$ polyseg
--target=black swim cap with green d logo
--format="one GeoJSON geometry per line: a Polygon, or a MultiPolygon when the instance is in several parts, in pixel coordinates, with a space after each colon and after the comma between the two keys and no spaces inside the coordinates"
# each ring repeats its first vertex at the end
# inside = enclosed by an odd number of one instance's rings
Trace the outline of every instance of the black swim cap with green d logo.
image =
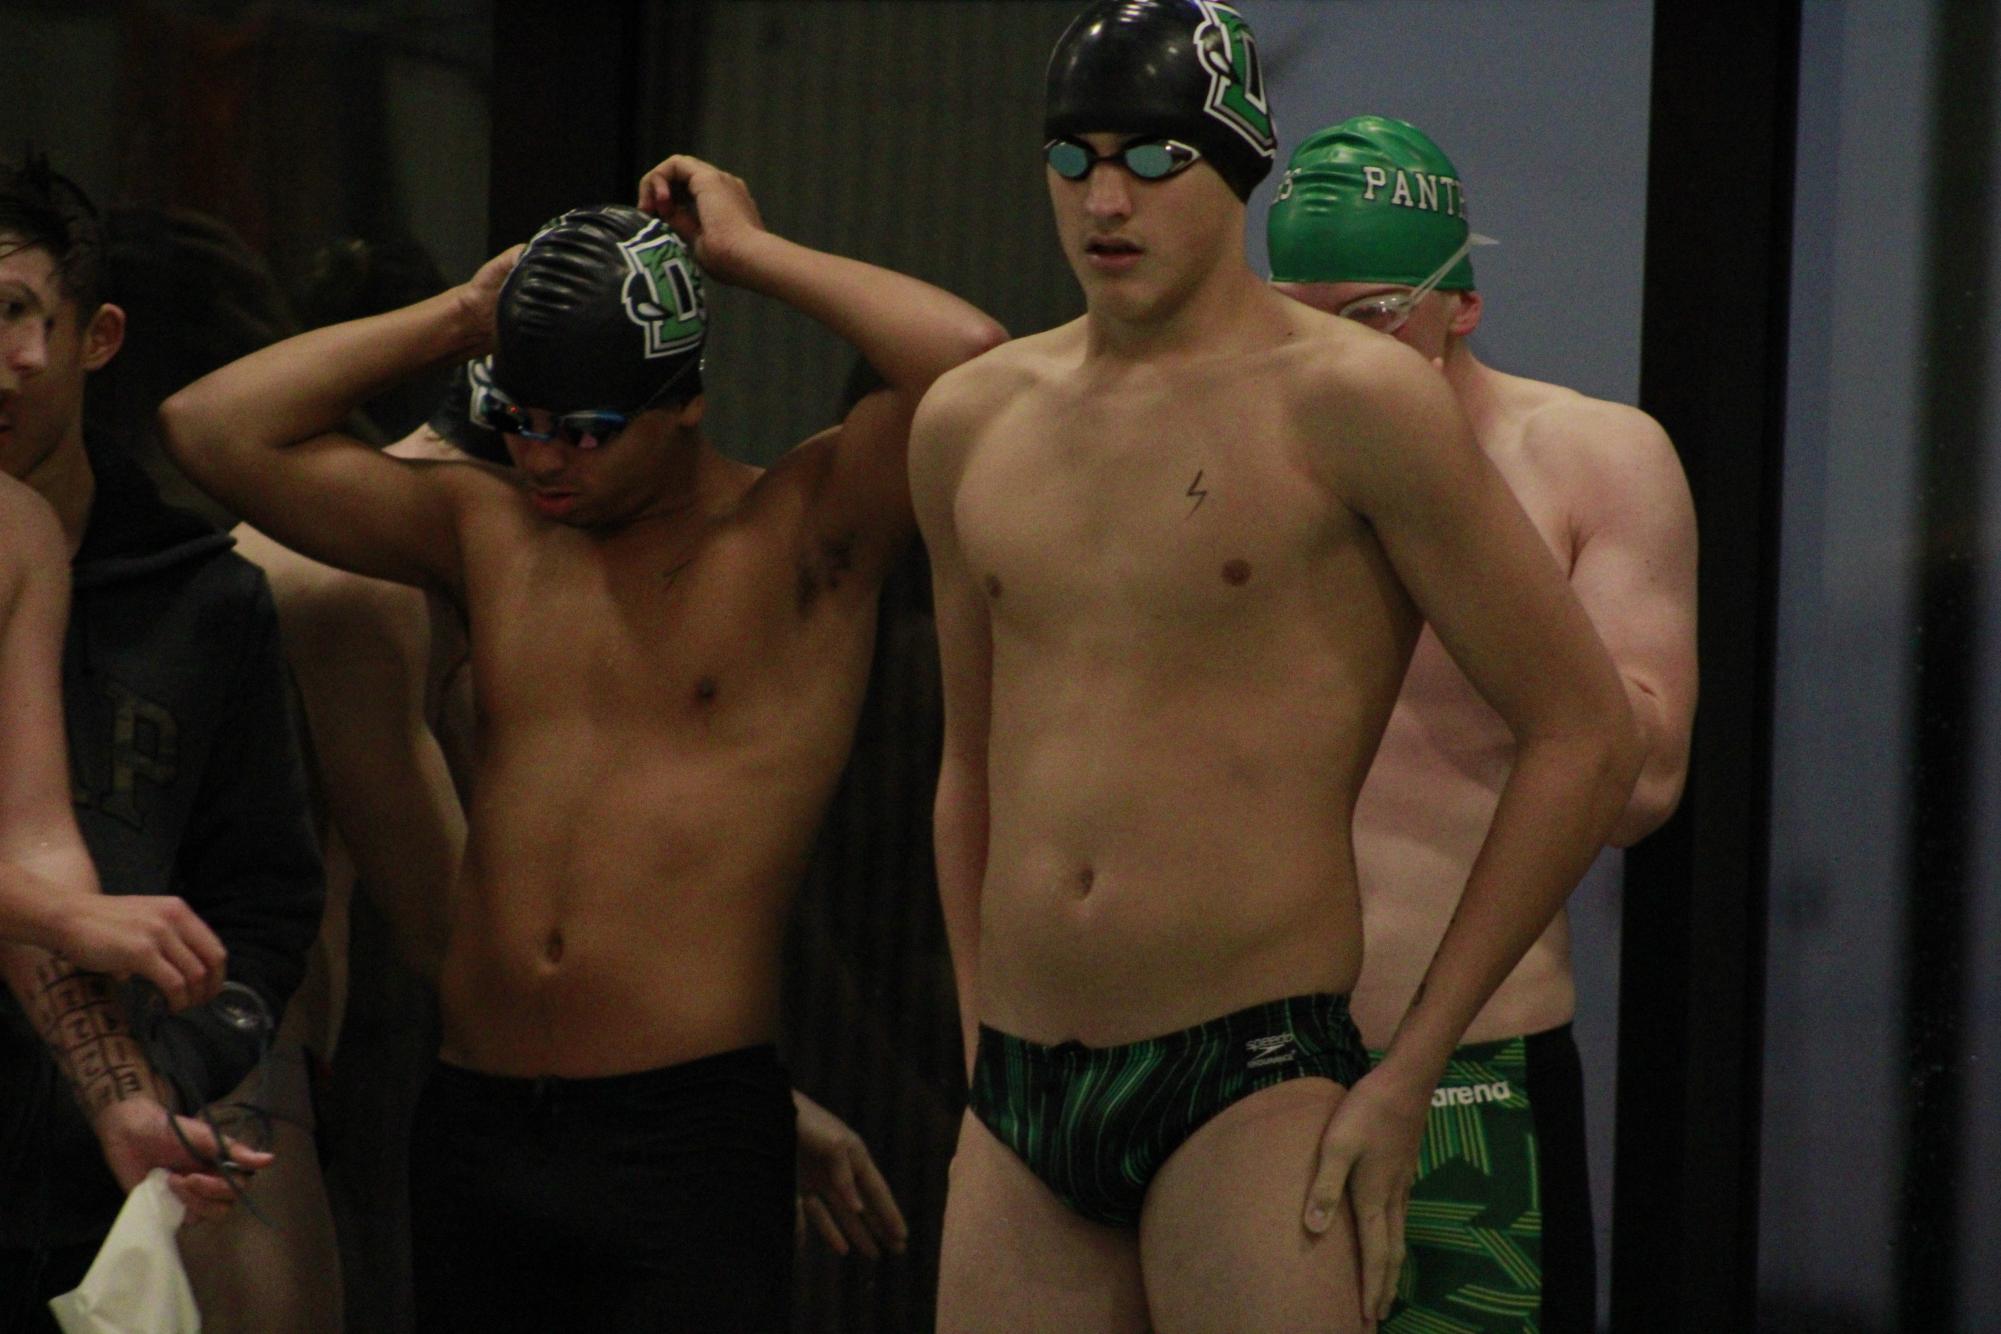
{"type": "Polygon", "coordinates": [[[610,205],[571,211],[549,223],[531,240],[500,293],[492,380],[514,403],[558,413],[587,409],[632,413],[646,406],[691,398],[701,390],[700,365],[706,330],[706,304],[699,270],[681,239],[662,221],[627,205],[610,205]]]}
{"type": "Polygon", "coordinates": [[[1276,137],[1253,34],[1240,13],[1225,0],[1097,0],[1073,21],[1054,48],[1048,71],[1044,134],[1050,140],[1099,132],[1180,140],[1198,149],[1242,200],[1269,173],[1276,156],[1276,137]]]}

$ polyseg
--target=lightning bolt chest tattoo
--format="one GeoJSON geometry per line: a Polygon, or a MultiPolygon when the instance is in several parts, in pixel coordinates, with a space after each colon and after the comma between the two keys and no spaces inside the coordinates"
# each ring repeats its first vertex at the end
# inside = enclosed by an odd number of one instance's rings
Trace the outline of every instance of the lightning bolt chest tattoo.
{"type": "Polygon", "coordinates": [[[1186,517],[1192,517],[1196,511],[1200,509],[1208,497],[1209,491],[1204,486],[1205,469],[1198,468],[1188,486],[1185,495],[1193,500],[1186,517]]]}

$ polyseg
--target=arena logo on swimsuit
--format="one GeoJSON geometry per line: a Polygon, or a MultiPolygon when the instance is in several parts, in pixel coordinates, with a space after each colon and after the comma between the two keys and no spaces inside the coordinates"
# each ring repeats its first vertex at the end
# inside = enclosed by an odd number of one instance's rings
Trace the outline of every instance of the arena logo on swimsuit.
{"type": "MultiPolygon", "coordinates": [[[[1398,169],[1395,173],[1395,184],[1389,202],[1393,206],[1419,209],[1462,218],[1466,216],[1464,192],[1460,182],[1451,176],[1398,169]],[[1416,192],[1410,187],[1413,178],[1416,183],[1416,192]]],[[[1374,201],[1379,190],[1390,184],[1390,171],[1377,165],[1363,168],[1365,189],[1362,197],[1364,201],[1374,201]]],[[[1289,171],[1283,194],[1289,194],[1290,175],[1289,171]]]]}
{"type": "Polygon", "coordinates": [[[1501,1080],[1493,1083],[1435,1089],[1430,1103],[1434,1109],[1455,1106],[1466,1106],[1488,1102],[1508,1102],[1514,1097],[1509,1081],[1501,1080]]]}
{"type": "Polygon", "coordinates": [[[1220,0],[1195,0],[1204,17],[1195,30],[1195,48],[1211,79],[1204,111],[1245,139],[1261,156],[1275,158],[1276,140],[1254,38],[1245,20],[1233,6],[1220,0]]]}
{"type": "Polygon", "coordinates": [[[705,298],[700,278],[679,236],[657,219],[629,240],[618,243],[631,272],[621,297],[628,320],[646,330],[646,358],[653,359],[697,348],[703,340],[706,317],[705,298]]]}

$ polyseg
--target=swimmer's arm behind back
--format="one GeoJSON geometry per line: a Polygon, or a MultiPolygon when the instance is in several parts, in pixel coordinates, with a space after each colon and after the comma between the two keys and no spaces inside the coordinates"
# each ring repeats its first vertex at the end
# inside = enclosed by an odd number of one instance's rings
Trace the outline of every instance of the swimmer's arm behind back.
{"type": "Polygon", "coordinates": [[[919,407],[911,432],[910,487],[919,527],[930,556],[944,699],[943,749],[934,812],[934,842],[941,907],[954,969],[968,1074],[975,1050],[978,1018],[978,954],[981,898],[989,836],[988,759],[992,672],[992,642],[986,600],[960,548],[955,519],[956,497],[973,436],[989,405],[993,377],[986,362],[976,362],[944,376],[919,407]]]}
{"type": "Polygon", "coordinates": [[[337,431],[350,412],[374,393],[428,367],[481,355],[491,346],[494,302],[518,251],[509,251],[486,264],[471,282],[397,311],[316,330],[280,342],[222,368],[170,397],[160,411],[161,436],[170,453],[194,481],[228,508],[287,546],[344,570],[459,594],[463,586],[458,530],[459,511],[475,468],[394,459],[337,431]]]}
{"type": "Polygon", "coordinates": [[[1570,583],[1622,677],[1638,728],[1645,758],[1637,783],[1609,838],[1614,845],[1629,846],[1664,824],[1678,805],[1685,782],[1697,691],[1696,628],[1697,529],[1690,490],[1671,442],[1652,417],[1623,405],[1582,398],[1536,420],[1531,430],[1556,433],[1566,466],[1574,469],[1576,548],[1570,583]]]}

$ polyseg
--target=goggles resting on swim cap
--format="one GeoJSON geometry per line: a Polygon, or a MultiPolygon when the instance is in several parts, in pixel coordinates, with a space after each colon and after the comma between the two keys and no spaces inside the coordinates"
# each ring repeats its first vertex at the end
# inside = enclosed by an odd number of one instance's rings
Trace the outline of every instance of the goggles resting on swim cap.
{"type": "Polygon", "coordinates": [[[1052,52],[1047,78],[1044,137],[1049,142],[1102,132],[1153,140],[1174,140],[1194,147],[1242,200],[1269,172],[1276,158],[1276,136],[1253,33],[1241,14],[1226,0],[1095,0],[1071,23],[1052,52]]]}
{"type": "Polygon", "coordinates": [[[1137,179],[1152,181],[1164,179],[1185,169],[1201,157],[1199,150],[1173,139],[1149,139],[1130,142],[1112,153],[1097,154],[1087,145],[1073,138],[1059,138],[1045,145],[1044,154],[1048,165],[1067,181],[1083,181],[1099,163],[1117,161],[1137,179]]]}

